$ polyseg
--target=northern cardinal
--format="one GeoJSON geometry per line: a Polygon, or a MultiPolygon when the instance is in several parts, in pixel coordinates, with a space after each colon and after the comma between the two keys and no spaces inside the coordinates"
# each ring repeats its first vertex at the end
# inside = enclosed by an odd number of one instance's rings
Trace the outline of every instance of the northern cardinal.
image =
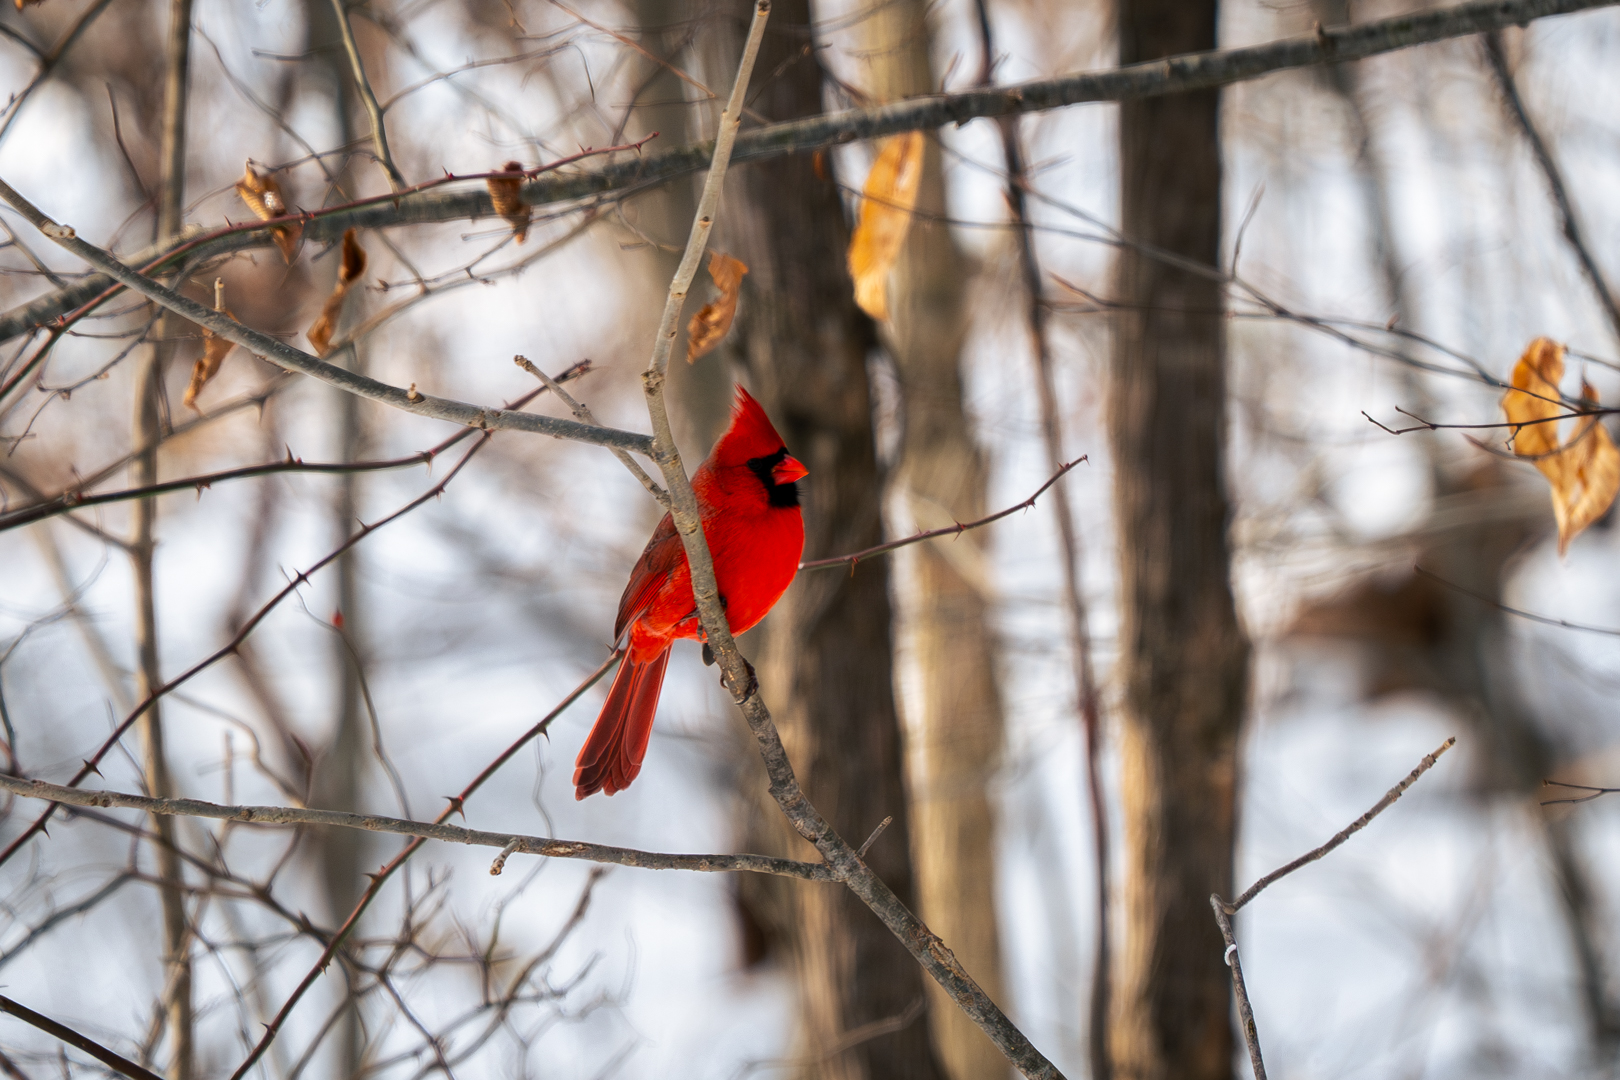
{"type": "MultiPolygon", "coordinates": [[[[805,540],[796,482],[808,473],[790,454],[760,404],[739,386],[729,427],[692,478],[721,599],[732,634],[740,634],[758,623],[783,594],[795,575],[805,540]]],[[[616,643],[628,635],[627,649],[601,712],[575,763],[576,800],[602,790],[611,795],[627,788],[641,770],[673,640],[702,638],[686,553],[669,514],[665,514],[635,566],[620,602],[615,628],[616,643]]]]}

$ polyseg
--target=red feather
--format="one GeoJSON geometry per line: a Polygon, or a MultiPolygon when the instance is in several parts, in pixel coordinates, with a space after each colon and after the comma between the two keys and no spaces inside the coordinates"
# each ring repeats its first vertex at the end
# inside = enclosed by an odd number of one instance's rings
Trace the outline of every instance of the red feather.
{"type": "MultiPolygon", "coordinates": [[[[796,483],[807,471],[791,456],[760,404],[739,386],[730,426],[692,478],[730,630],[739,635],[759,622],[790,585],[802,553],[804,536],[796,483]]],[[[574,781],[578,800],[601,790],[611,795],[626,788],[639,772],[649,738],[671,646],[677,638],[701,638],[686,555],[670,515],[665,514],[634,568],[620,602],[614,640],[627,638],[625,655],[601,712],[576,761],[574,781]]]]}

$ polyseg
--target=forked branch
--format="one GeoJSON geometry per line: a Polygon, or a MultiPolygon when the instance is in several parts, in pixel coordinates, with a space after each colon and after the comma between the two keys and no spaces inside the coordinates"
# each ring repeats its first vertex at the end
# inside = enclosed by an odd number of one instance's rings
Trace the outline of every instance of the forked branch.
{"type": "Polygon", "coordinates": [[[1267,1080],[1254,1016],[1243,975],[1231,917],[1272,884],[1308,864],[1322,858],[1344,843],[1395,802],[1432,767],[1445,752],[1455,745],[1456,737],[1450,737],[1433,752],[1425,756],[1415,768],[1367,811],[1323,844],[1262,877],[1230,904],[1216,894],[1211,895],[1210,902],[1225,945],[1225,960],[1230,969],[1241,1025],[1255,1080],[1267,1080]]]}

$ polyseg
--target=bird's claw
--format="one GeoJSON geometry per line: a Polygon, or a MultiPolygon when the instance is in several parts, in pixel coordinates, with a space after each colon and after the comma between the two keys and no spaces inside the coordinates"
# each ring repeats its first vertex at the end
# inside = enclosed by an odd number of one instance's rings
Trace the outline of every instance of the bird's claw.
{"type": "Polygon", "coordinates": [[[705,666],[713,666],[716,662],[716,658],[712,649],[708,642],[702,643],[702,660],[705,666]]]}
{"type": "MultiPolygon", "coordinates": [[[[759,686],[756,672],[753,666],[746,658],[741,658],[747,673],[747,680],[739,700],[745,700],[756,693],[759,686]]],[[[727,674],[722,670],[721,679],[721,687],[730,689],[727,674]]]]}

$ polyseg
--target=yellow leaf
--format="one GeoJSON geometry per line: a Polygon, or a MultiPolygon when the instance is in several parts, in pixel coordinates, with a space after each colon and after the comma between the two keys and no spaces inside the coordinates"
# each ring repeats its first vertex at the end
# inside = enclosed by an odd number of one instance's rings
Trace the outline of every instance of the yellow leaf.
{"type": "Polygon", "coordinates": [[[330,350],[331,340],[341,316],[344,300],[353,284],[364,274],[367,262],[366,252],[357,243],[355,229],[351,228],[345,231],[342,243],[342,257],[336,285],[323,306],[321,314],[308,330],[307,335],[318,356],[325,357],[330,350]]]}
{"type": "Polygon", "coordinates": [[[719,252],[711,252],[708,272],[721,294],[697,312],[689,323],[687,361],[691,363],[714,349],[726,335],[733,322],[737,306],[741,280],[749,271],[747,266],[741,261],[719,252]]]}
{"type": "MultiPolygon", "coordinates": [[[[530,222],[530,208],[522,203],[520,195],[522,180],[515,178],[490,178],[486,180],[495,212],[512,224],[517,244],[523,244],[530,222]]],[[[509,161],[503,165],[501,171],[515,173],[521,172],[525,169],[521,162],[509,161]]]]}
{"type": "Polygon", "coordinates": [[[854,282],[856,303],[870,316],[878,320],[888,319],[887,278],[899,254],[912,219],[922,172],[925,138],[921,132],[910,132],[887,139],[866,180],[858,222],[850,243],[848,255],[849,271],[854,282]]]}
{"type": "MultiPolygon", "coordinates": [[[[1559,553],[1564,555],[1571,540],[1606,512],[1620,491],[1620,454],[1596,415],[1580,416],[1569,441],[1561,444],[1557,435],[1558,419],[1571,411],[1561,402],[1558,386],[1563,374],[1564,347],[1544,337],[1533,340],[1515,366],[1510,389],[1503,397],[1502,406],[1509,423],[1519,425],[1513,433],[1511,447],[1518,456],[1531,460],[1549,482],[1559,537],[1559,553]]],[[[1597,391],[1582,381],[1582,403],[1588,406],[1598,405],[1597,391]]]]}
{"type": "MultiPolygon", "coordinates": [[[[243,179],[235,183],[235,191],[261,221],[289,214],[285,199],[273,174],[257,172],[250,163],[245,166],[243,179]]],[[[270,229],[272,238],[289,264],[293,261],[302,229],[302,225],[278,225],[270,229]]]]}

